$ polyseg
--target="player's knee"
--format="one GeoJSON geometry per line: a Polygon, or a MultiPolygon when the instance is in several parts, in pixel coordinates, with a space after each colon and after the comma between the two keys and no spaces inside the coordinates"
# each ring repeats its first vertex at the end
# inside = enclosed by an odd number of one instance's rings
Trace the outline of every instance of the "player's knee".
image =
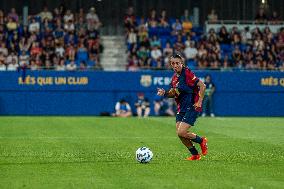
{"type": "Polygon", "coordinates": [[[179,129],[177,132],[177,134],[179,137],[183,137],[186,138],[187,134],[187,132],[188,131],[179,129]]]}

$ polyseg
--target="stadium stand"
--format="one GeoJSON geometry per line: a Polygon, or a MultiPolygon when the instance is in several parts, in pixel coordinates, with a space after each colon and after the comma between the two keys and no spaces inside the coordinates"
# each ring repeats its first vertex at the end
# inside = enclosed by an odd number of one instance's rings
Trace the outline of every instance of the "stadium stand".
{"type": "Polygon", "coordinates": [[[126,34],[128,53],[128,62],[127,69],[132,71],[150,69],[155,70],[168,69],[167,61],[168,55],[177,52],[183,54],[186,59],[186,64],[192,69],[229,70],[283,70],[284,64],[284,23],[277,20],[277,13],[273,13],[274,15],[267,26],[267,20],[259,20],[258,16],[254,22],[241,24],[239,21],[234,23],[229,22],[227,23],[218,21],[214,10],[210,13],[215,15],[214,21],[206,22],[206,27],[193,27],[190,17],[172,18],[168,18],[165,10],[162,11],[161,16],[157,16],[157,11],[152,9],[148,18],[134,16],[134,10],[128,11],[132,14],[127,15],[124,21],[126,30],[126,34]]]}
{"type": "Polygon", "coordinates": [[[28,25],[24,25],[18,15],[14,7],[7,15],[0,9],[0,66],[1,70],[16,70],[24,67],[33,70],[81,70],[102,69],[100,62],[100,54],[103,48],[100,40],[100,36],[99,32],[101,24],[93,6],[90,8],[86,14],[82,8],[77,12],[73,12],[69,10],[60,9],[60,7],[55,8],[52,13],[46,6],[44,9],[38,14],[28,16],[28,25]]]}

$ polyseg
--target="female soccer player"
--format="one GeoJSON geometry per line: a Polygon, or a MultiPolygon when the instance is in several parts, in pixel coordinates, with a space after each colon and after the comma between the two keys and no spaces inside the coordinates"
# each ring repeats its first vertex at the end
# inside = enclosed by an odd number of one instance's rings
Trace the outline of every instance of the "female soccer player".
{"type": "Polygon", "coordinates": [[[167,91],[162,88],[158,88],[157,95],[166,97],[171,98],[175,98],[177,105],[176,124],[176,128],[177,134],[181,141],[188,149],[192,155],[185,160],[200,160],[201,157],[194,145],[192,141],[196,143],[200,144],[203,156],[207,154],[207,137],[201,137],[191,132],[190,129],[194,124],[199,114],[202,110],[202,102],[204,95],[206,87],[204,83],[195,76],[193,72],[184,65],[184,61],[181,55],[176,54],[171,56],[169,60],[171,66],[175,73],[172,78],[170,90],[167,91]]]}

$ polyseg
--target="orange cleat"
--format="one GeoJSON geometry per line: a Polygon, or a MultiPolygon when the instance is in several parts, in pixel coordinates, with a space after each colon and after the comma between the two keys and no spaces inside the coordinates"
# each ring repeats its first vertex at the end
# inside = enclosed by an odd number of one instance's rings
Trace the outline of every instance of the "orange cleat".
{"type": "Polygon", "coordinates": [[[198,154],[199,155],[193,155],[185,159],[191,161],[196,160],[200,160],[201,158],[202,157],[198,154]]]}
{"type": "Polygon", "coordinates": [[[203,155],[205,156],[207,154],[208,150],[208,146],[207,145],[208,139],[206,137],[202,137],[202,143],[200,145],[202,152],[203,155]]]}

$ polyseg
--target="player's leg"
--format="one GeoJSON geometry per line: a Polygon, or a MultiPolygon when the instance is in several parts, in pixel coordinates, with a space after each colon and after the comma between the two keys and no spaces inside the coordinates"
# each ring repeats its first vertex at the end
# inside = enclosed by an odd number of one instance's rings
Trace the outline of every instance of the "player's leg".
{"type": "Polygon", "coordinates": [[[138,117],[142,117],[142,109],[139,105],[136,110],[137,110],[137,113],[138,117]]]}
{"type": "Polygon", "coordinates": [[[194,124],[198,116],[198,112],[194,110],[190,110],[186,112],[180,124],[177,132],[179,137],[180,136],[189,139],[192,141],[197,143],[200,144],[201,150],[202,150],[202,154],[205,155],[207,154],[207,138],[205,137],[201,137],[197,135],[189,130],[194,124]]]}
{"type": "Polygon", "coordinates": [[[150,107],[146,107],[144,111],[144,117],[148,117],[150,113],[150,107]]]}
{"type": "MultiPolygon", "coordinates": [[[[182,137],[178,135],[178,136],[181,141],[187,148],[192,155],[188,160],[199,160],[200,158],[199,154],[193,143],[192,143],[190,139],[182,137]]],[[[178,133],[180,122],[181,124],[180,118],[181,120],[182,115],[177,115],[176,120],[176,132],[178,133]]]]}

